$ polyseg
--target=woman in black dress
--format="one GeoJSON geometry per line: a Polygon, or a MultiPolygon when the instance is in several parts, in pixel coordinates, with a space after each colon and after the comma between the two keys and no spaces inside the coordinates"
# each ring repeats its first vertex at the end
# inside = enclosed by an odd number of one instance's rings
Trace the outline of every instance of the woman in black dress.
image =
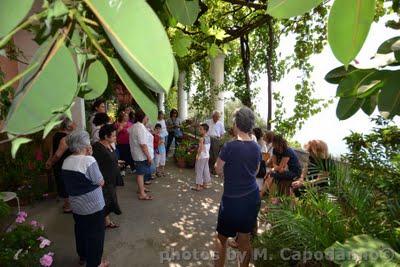
{"type": "Polygon", "coordinates": [[[58,131],[54,134],[53,138],[51,155],[46,164],[46,168],[49,169],[53,168],[53,172],[56,184],[58,196],[64,200],[63,209],[64,213],[70,213],[71,211],[70,205],[63,181],[61,177],[61,171],[64,160],[68,157],[71,153],[66,142],[66,136],[74,130],[76,126],[70,119],[64,118],[62,122],[58,131]]]}
{"type": "Polygon", "coordinates": [[[109,216],[110,213],[113,212],[118,215],[122,213],[119,206],[116,191],[116,181],[119,174],[118,159],[117,155],[112,145],[112,144],[116,142],[116,131],[113,125],[107,124],[100,128],[99,133],[100,141],[94,143],[92,147],[93,151],[93,156],[97,161],[105,182],[103,189],[103,193],[105,202],[105,226],[108,228],[116,228],[119,226],[112,222],[109,216]]]}

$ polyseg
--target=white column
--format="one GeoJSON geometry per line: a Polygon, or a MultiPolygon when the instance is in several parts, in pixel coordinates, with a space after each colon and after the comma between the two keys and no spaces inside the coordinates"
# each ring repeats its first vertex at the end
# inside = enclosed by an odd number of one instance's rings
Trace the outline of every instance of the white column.
{"type": "Polygon", "coordinates": [[[178,108],[179,118],[182,120],[186,120],[188,116],[188,94],[184,89],[185,83],[186,71],[181,71],[179,75],[178,86],[178,108]]]}
{"type": "MultiPolygon", "coordinates": [[[[225,55],[221,53],[217,57],[211,58],[210,75],[211,73],[212,84],[213,88],[217,88],[221,87],[224,83],[224,63],[225,55]]],[[[223,92],[218,92],[218,95],[215,96],[214,101],[214,110],[219,111],[221,115],[222,121],[224,117],[224,109],[225,93],[223,92]]]]}
{"type": "Polygon", "coordinates": [[[84,130],[86,129],[85,107],[84,99],[82,98],[76,97],[75,100],[75,102],[71,108],[72,118],[77,127],[77,129],[84,130]]]}
{"type": "Polygon", "coordinates": [[[159,93],[158,96],[158,105],[159,111],[165,112],[164,105],[165,97],[165,93],[159,93]]]}

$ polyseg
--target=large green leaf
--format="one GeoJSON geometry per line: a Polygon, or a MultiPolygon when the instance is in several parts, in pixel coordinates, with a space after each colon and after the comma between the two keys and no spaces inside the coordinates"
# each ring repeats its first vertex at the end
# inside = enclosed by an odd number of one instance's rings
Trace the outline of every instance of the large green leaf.
{"type": "Polygon", "coordinates": [[[363,45],[368,34],[369,30],[374,18],[375,10],[375,0],[335,0],[329,15],[328,26],[328,40],[331,48],[336,58],[346,66],[356,57],[363,45]]]}
{"type": "MultiPolygon", "coordinates": [[[[63,39],[59,39],[49,50],[41,48],[34,57],[31,64],[35,63],[37,58],[41,58],[38,54],[44,53],[43,59],[38,70],[28,75],[21,81],[6,120],[5,127],[5,131],[14,134],[29,134],[44,129],[46,124],[65,110],[72,102],[77,90],[77,75],[75,65],[72,56],[63,43],[63,39]]],[[[44,45],[48,45],[47,41],[44,45]]]]}
{"type": "Polygon", "coordinates": [[[381,112],[389,112],[392,116],[396,115],[400,115],[400,71],[393,71],[385,83],[379,95],[378,100],[378,107],[381,112]]]}
{"type": "Polygon", "coordinates": [[[377,51],[378,54],[386,54],[391,53],[396,50],[399,50],[395,48],[397,47],[393,47],[392,47],[395,43],[397,46],[397,42],[400,40],[400,36],[396,36],[398,37],[394,37],[387,40],[380,45],[377,51]],[[394,48],[396,49],[394,50],[393,48],[394,48]]]}
{"type": "Polygon", "coordinates": [[[361,108],[364,112],[365,113],[369,116],[375,111],[377,104],[377,95],[374,95],[367,97],[364,102],[361,108]]]}
{"type": "Polygon", "coordinates": [[[19,137],[21,138],[16,138],[11,141],[11,146],[12,144],[11,151],[12,158],[15,158],[18,150],[21,145],[24,144],[31,142],[33,140],[23,137],[19,137]]]}
{"type": "Polygon", "coordinates": [[[200,11],[200,8],[198,0],[190,0],[192,1],[184,0],[167,0],[166,3],[168,9],[175,18],[181,23],[189,26],[193,24],[195,22],[200,11]]]}
{"type": "Polygon", "coordinates": [[[85,94],[84,98],[87,100],[92,100],[97,98],[101,96],[104,92],[107,87],[108,83],[108,77],[107,72],[105,68],[102,63],[98,60],[94,61],[96,62],[91,63],[88,70],[87,79],[87,90],[88,90],[85,94]]]}
{"type": "Polygon", "coordinates": [[[167,35],[162,24],[159,20],[157,16],[145,0],[121,1],[84,0],[97,17],[102,24],[107,34],[120,56],[140,80],[150,89],[156,92],[168,92],[173,79],[174,67],[172,49],[167,35]]]}
{"type": "Polygon", "coordinates": [[[176,35],[174,36],[173,43],[173,49],[175,53],[178,57],[184,57],[189,54],[189,49],[192,43],[192,39],[188,36],[184,34],[180,31],[177,31],[176,35]]]}
{"type": "Polygon", "coordinates": [[[353,72],[359,70],[357,69],[351,65],[346,69],[345,66],[343,66],[338,67],[330,71],[326,74],[325,79],[328,83],[337,84],[344,78],[353,72]]]}
{"type": "Polygon", "coordinates": [[[364,81],[374,73],[374,70],[364,70],[358,69],[360,70],[354,71],[347,76],[343,79],[341,80],[337,89],[337,93],[336,96],[341,97],[348,97],[357,95],[357,89],[361,86],[364,81]]]}
{"type": "Polygon", "coordinates": [[[13,30],[24,18],[30,10],[35,0],[17,0],[19,1],[11,0],[0,0],[0,37],[2,37],[13,30]]]}
{"type": "Polygon", "coordinates": [[[323,0],[269,0],[268,5],[267,13],[274,17],[279,18],[288,18],[301,15],[309,11],[323,2],[323,0]]]}
{"type": "Polygon", "coordinates": [[[341,266],[349,266],[367,267],[371,266],[378,267],[392,267],[399,266],[400,262],[400,255],[386,243],[369,235],[358,235],[347,239],[344,243],[336,242],[331,246],[325,250],[325,253],[328,258],[335,263],[341,266]]]}
{"type": "Polygon", "coordinates": [[[364,103],[364,99],[360,99],[355,97],[350,97],[346,98],[342,97],[339,101],[337,107],[336,114],[338,119],[343,120],[345,120],[349,118],[355,114],[360,108],[363,104],[364,103]]]}
{"type": "Polygon", "coordinates": [[[111,65],[119,77],[139,106],[145,113],[149,117],[151,122],[156,122],[158,114],[158,109],[156,99],[152,95],[150,91],[142,85],[140,83],[135,76],[126,65],[116,58],[108,58],[111,65]]]}

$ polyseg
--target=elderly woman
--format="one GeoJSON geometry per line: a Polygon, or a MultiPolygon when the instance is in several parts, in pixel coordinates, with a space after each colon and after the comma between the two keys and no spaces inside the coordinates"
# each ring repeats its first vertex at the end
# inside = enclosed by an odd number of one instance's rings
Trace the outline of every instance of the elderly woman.
{"type": "Polygon", "coordinates": [[[118,215],[122,213],[119,206],[116,191],[116,183],[119,173],[118,158],[115,150],[112,145],[116,140],[116,131],[113,125],[107,124],[100,129],[99,133],[100,141],[93,144],[93,156],[96,160],[98,164],[103,177],[104,177],[105,184],[103,188],[103,194],[105,201],[105,224],[106,228],[116,228],[120,226],[111,221],[109,214],[113,212],[118,215]]]}
{"type": "Polygon", "coordinates": [[[303,187],[306,182],[311,185],[316,185],[320,187],[324,187],[328,185],[328,180],[327,180],[329,168],[329,157],[328,146],[324,141],[320,140],[311,140],[304,146],[305,150],[309,153],[309,159],[307,172],[306,174],[302,174],[300,178],[296,180],[291,184],[294,189],[297,196],[300,194],[299,188],[303,187]]]}
{"type": "Polygon", "coordinates": [[[86,262],[86,267],[96,267],[100,265],[102,258],[105,232],[104,221],[104,208],[105,204],[102,191],[102,187],[105,183],[95,158],[91,156],[92,152],[89,135],[86,131],[75,131],[70,134],[66,141],[72,155],[65,159],[62,168],[62,177],[69,197],[75,223],[75,233],[76,249],[82,266],[86,262]]]}
{"type": "Polygon", "coordinates": [[[154,152],[153,141],[154,140],[153,136],[146,127],[146,125],[148,122],[148,118],[143,111],[137,111],[135,114],[135,118],[136,122],[129,130],[129,141],[131,149],[132,157],[133,158],[136,170],[138,190],[138,200],[151,200],[154,198],[146,193],[150,191],[144,187],[144,176],[151,174],[154,168],[152,167],[153,165],[154,152]]]}
{"type": "Polygon", "coordinates": [[[250,236],[257,223],[257,218],[260,207],[260,199],[258,187],[256,181],[256,175],[258,171],[261,160],[261,152],[257,143],[253,142],[249,135],[254,125],[255,117],[253,111],[246,107],[237,110],[234,116],[234,133],[238,136],[236,140],[226,143],[222,148],[215,166],[216,173],[224,176],[224,190],[219,210],[217,228],[217,233],[216,244],[217,254],[215,266],[224,266],[227,242],[229,237],[236,237],[237,247],[245,256],[239,266],[248,266],[251,256],[251,247],[250,236]]]}
{"type": "Polygon", "coordinates": [[[46,168],[49,169],[53,168],[53,172],[56,184],[58,196],[64,200],[63,209],[63,213],[70,213],[71,211],[70,204],[68,199],[68,195],[65,189],[64,183],[61,177],[61,171],[64,160],[68,157],[71,153],[66,142],[66,136],[72,132],[77,126],[68,118],[64,118],[61,123],[58,131],[54,134],[53,138],[51,156],[46,163],[46,168]]]}

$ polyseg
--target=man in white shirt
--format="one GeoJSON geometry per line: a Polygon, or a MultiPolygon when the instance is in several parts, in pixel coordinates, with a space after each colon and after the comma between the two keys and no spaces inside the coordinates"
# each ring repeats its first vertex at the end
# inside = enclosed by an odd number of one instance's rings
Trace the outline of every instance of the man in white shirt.
{"type": "Polygon", "coordinates": [[[209,128],[208,134],[211,138],[210,156],[209,163],[210,171],[212,174],[216,174],[214,168],[215,163],[219,155],[219,154],[221,147],[221,140],[220,142],[221,137],[225,134],[225,129],[223,123],[220,119],[221,115],[218,111],[214,111],[212,115],[212,119],[207,120],[206,123],[208,124],[209,128]]]}

